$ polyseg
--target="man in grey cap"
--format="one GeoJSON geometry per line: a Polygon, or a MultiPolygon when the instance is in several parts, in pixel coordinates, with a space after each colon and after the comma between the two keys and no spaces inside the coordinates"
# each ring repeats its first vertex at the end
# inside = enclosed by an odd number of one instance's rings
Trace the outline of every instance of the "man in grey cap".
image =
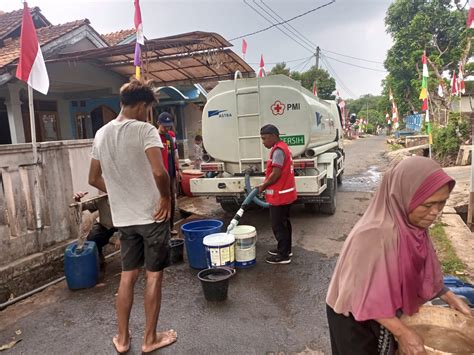
{"type": "Polygon", "coordinates": [[[270,205],[270,215],[273,232],[278,243],[278,247],[268,252],[270,256],[266,258],[266,262],[273,264],[287,264],[291,262],[292,236],[292,228],[289,215],[291,205],[297,198],[294,173],[293,167],[292,154],[286,143],[280,139],[278,127],[269,124],[262,127],[260,131],[262,142],[267,149],[271,149],[269,160],[267,161],[265,179],[263,183],[258,186],[259,193],[265,192],[266,200],[270,205]]]}

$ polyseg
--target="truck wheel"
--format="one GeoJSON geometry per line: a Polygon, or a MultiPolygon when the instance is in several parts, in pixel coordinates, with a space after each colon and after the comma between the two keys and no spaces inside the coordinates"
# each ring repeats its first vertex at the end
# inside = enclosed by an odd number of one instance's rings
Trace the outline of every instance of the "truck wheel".
{"type": "Polygon", "coordinates": [[[344,170],[340,171],[342,172],[337,176],[337,183],[338,185],[342,185],[342,181],[344,170]]]}
{"type": "Polygon", "coordinates": [[[327,179],[327,189],[323,192],[323,196],[329,197],[329,201],[325,203],[320,204],[320,211],[325,214],[332,215],[336,212],[336,198],[337,184],[337,180],[336,176],[337,172],[335,169],[333,176],[336,178],[331,179],[327,179]]]}
{"type": "Polygon", "coordinates": [[[234,214],[237,212],[240,206],[237,203],[233,202],[221,202],[220,204],[222,209],[226,212],[228,212],[234,214]]]}

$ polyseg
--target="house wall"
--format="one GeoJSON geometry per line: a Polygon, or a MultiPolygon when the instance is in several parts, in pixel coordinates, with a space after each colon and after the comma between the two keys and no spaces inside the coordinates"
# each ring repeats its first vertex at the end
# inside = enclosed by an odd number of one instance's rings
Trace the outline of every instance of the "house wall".
{"type": "Polygon", "coordinates": [[[473,111],[474,105],[474,99],[470,96],[462,96],[460,101],[459,98],[454,98],[451,105],[453,111],[455,112],[459,112],[460,102],[461,100],[461,111],[464,113],[469,113],[473,111]]]}
{"type": "Polygon", "coordinates": [[[0,147],[0,227],[0,290],[15,290],[15,294],[28,291],[38,282],[45,282],[48,276],[45,272],[38,280],[28,280],[22,276],[34,269],[48,266],[61,259],[67,242],[78,237],[79,229],[74,209],[69,206],[72,201],[73,192],[81,190],[90,192],[89,196],[92,197],[98,193],[87,185],[87,174],[90,161],[89,152],[91,148],[91,140],[40,143],[38,150],[40,160],[39,171],[40,203],[40,212],[43,228],[38,230],[35,223],[34,170],[31,144],[4,145],[0,147]]]}

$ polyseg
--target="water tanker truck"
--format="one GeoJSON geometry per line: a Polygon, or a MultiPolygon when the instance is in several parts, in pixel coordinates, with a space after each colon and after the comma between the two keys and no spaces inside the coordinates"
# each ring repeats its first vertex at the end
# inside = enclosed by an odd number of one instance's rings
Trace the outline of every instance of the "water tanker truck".
{"type": "Polygon", "coordinates": [[[261,143],[260,128],[266,124],[272,124],[278,127],[281,139],[287,143],[292,153],[298,198],[296,203],[303,203],[308,209],[334,215],[336,208],[336,194],[337,186],[341,181],[344,168],[344,154],[342,137],[341,114],[335,102],[322,100],[316,97],[299,83],[284,75],[273,75],[260,78],[244,78],[237,72],[234,80],[220,82],[209,94],[202,116],[202,131],[204,146],[209,156],[206,163],[202,163],[201,169],[206,175],[202,178],[191,179],[190,184],[191,191],[194,196],[214,196],[225,211],[235,211],[253,187],[263,182],[266,162],[269,157],[269,151],[261,143]]]}

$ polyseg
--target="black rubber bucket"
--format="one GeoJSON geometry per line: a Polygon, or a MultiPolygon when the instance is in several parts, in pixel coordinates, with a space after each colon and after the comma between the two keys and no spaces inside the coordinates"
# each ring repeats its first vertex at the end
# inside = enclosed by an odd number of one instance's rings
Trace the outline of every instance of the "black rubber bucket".
{"type": "Polygon", "coordinates": [[[170,247],[170,264],[173,264],[178,263],[183,261],[184,244],[184,240],[180,239],[171,239],[169,243],[170,247]]]}
{"type": "Polygon", "coordinates": [[[235,274],[235,270],[229,268],[221,267],[205,269],[198,273],[198,277],[201,283],[206,301],[216,302],[223,301],[227,299],[229,283],[229,279],[235,274]]]}

